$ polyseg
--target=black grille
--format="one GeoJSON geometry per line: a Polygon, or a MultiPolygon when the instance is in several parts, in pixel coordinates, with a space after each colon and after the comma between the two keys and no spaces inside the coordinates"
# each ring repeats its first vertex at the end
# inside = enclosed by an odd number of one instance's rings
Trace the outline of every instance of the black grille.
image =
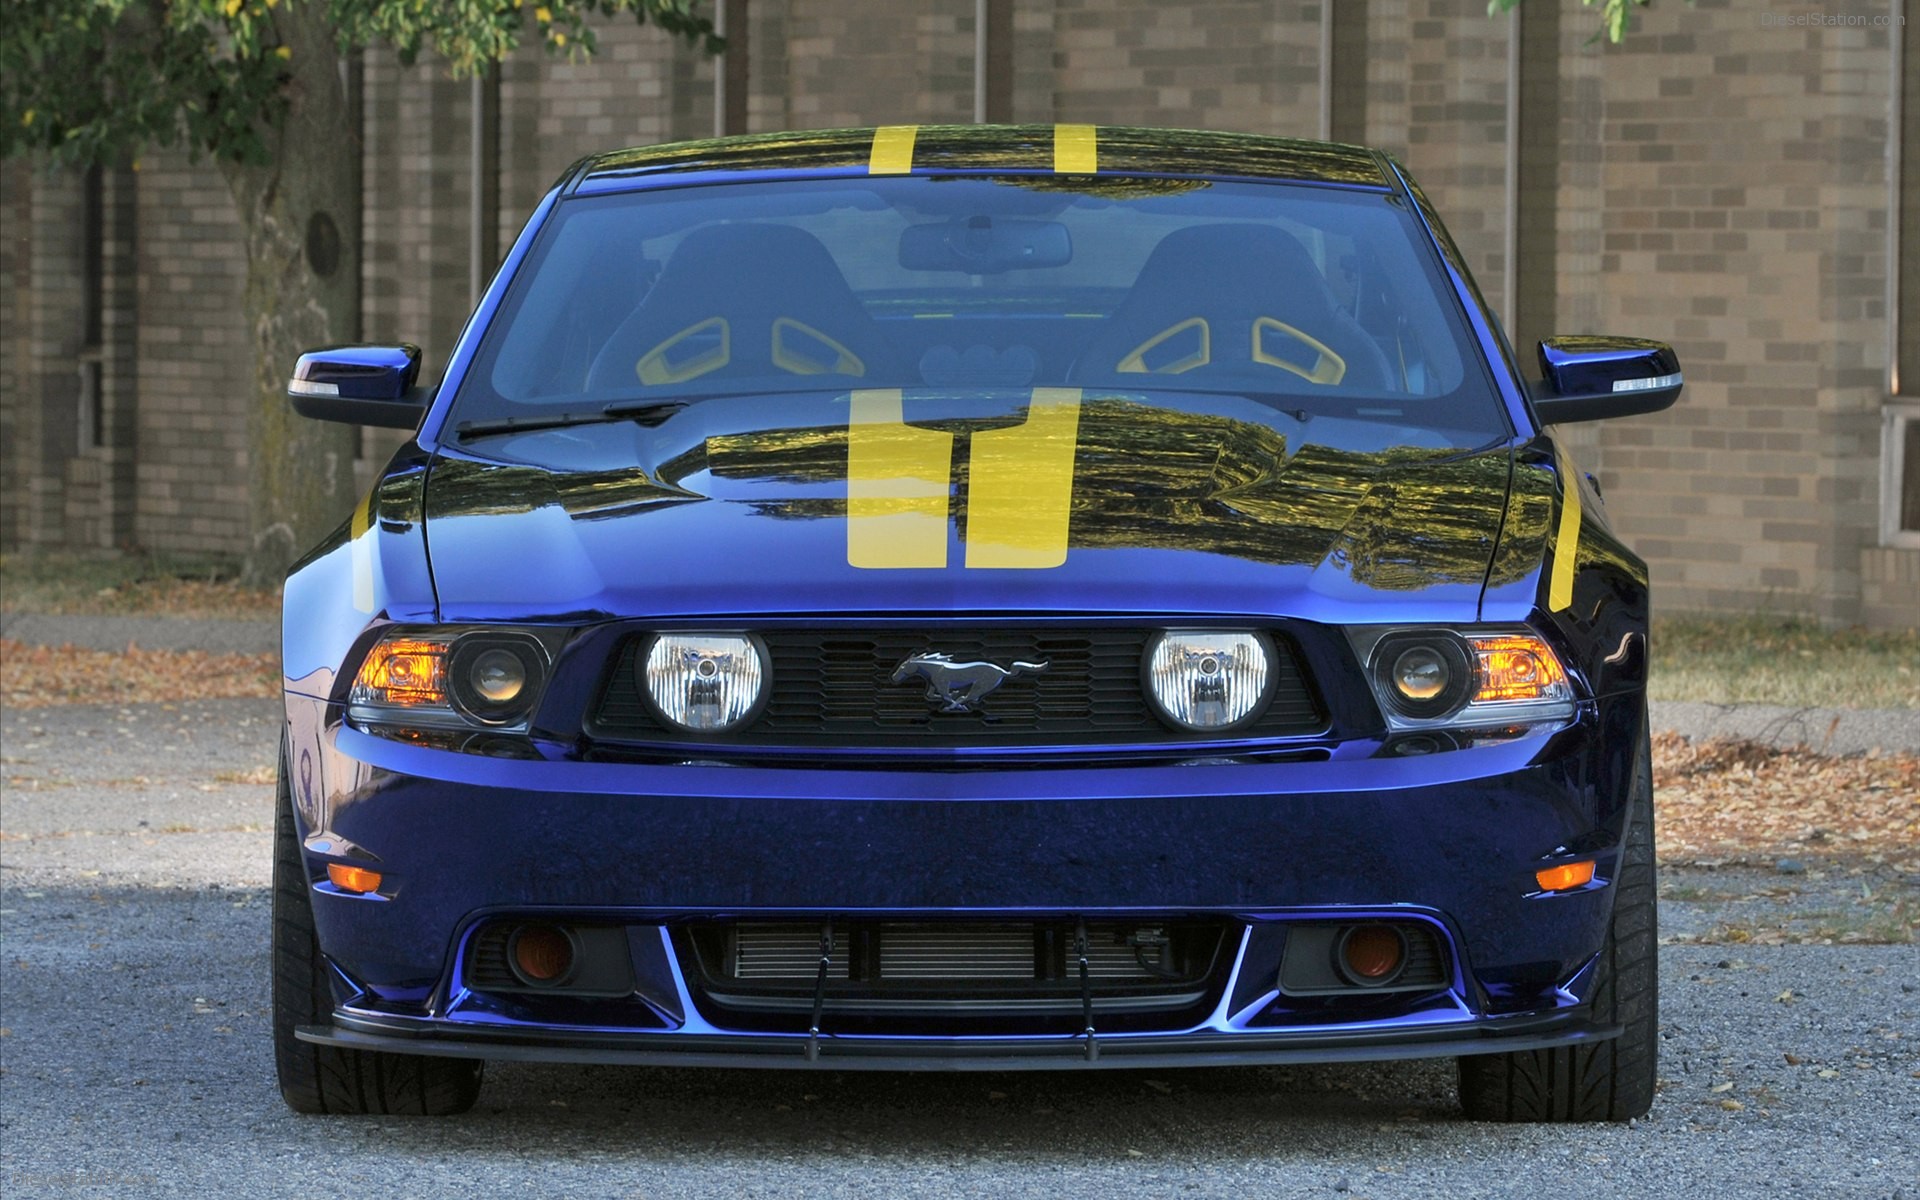
{"type": "MultiPolygon", "coordinates": [[[[855,631],[779,630],[761,633],[771,655],[769,702],[751,725],[728,736],[682,734],[658,723],[642,700],[634,665],[646,635],[628,638],[595,712],[590,733],[613,740],[730,742],[747,745],[912,747],[1017,746],[1101,743],[1164,743],[1215,739],[1219,736],[1176,730],[1156,717],[1143,690],[1140,664],[1153,630],[1131,629],[900,629],[855,631]],[[957,662],[1047,662],[1045,672],[1013,674],[986,698],[978,712],[940,712],[920,680],[892,683],[894,672],[912,654],[941,651],[957,662]]],[[[1255,722],[1232,736],[1270,737],[1311,733],[1323,722],[1289,639],[1275,635],[1275,686],[1267,707],[1255,722]]]]}
{"type": "MultiPolygon", "coordinates": [[[[791,922],[696,925],[686,930],[705,995],[724,1006],[770,1011],[803,1011],[810,1007],[817,986],[838,1012],[936,1008],[1004,1013],[1023,1007],[1035,1011],[1077,1011],[1083,1000],[1079,972],[1080,926],[1070,921],[855,921],[834,922],[826,978],[819,978],[821,924],[791,922]]],[[[1217,921],[1129,922],[1098,920],[1085,922],[1088,992],[1110,1006],[1117,1001],[1122,1009],[1154,1009],[1192,1004],[1204,989],[1221,950],[1223,925],[1217,921]]]]}

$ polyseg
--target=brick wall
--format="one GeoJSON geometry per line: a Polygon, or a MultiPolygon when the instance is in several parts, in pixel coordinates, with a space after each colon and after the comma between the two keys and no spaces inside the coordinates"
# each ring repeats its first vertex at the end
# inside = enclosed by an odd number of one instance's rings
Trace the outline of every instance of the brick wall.
{"type": "Polygon", "coordinates": [[[247,395],[252,374],[251,342],[240,301],[244,290],[245,252],[231,198],[219,173],[177,151],[144,153],[139,164],[135,356],[140,376],[134,435],[136,444],[134,539],[145,548],[193,553],[232,553],[244,550],[247,531],[247,395]]]}
{"type": "Polygon", "coordinates": [[[1882,154],[1889,75],[1884,33],[1763,27],[1752,9],[1704,0],[1695,7],[1659,7],[1641,17],[1641,35],[1605,52],[1600,199],[1599,323],[1610,331],[1670,337],[1689,377],[1686,398],[1671,412],[1603,429],[1602,476],[1619,527],[1652,562],[1665,607],[1744,611],[1795,611],[1844,622],[1858,618],[1860,553],[1874,534],[1878,444],[1879,368],[1885,354],[1883,288],[1885,194],[1882,154]]]}
{"type": "MultiPolygon", "coordinates": [[[[1605,488],[1616,527],[1652,563],[1663,608],[1799,611],[1835,621],[1920,622],[1911,599],[1915,552],[1878,547],[1879,425],[1886,362],[1884,145],[1891,82],[1885,30],[1774,28],[1733,0],[1643,10],[1624,47],[1592,44],[1590,14],[1569,8],[1527,35],[1535,156],[1523,172],[1516,299],[1523,366],[1543,332],[1614,332],[1672,339],[1690,379],[1686,400],[1671,413],[1561,431],[1605,488]]],[[[242,264],[230,202],[216,172],[155,152],[128,185],[131,326],[115,370],[136,391],[114,436],[130,438],[119,466],[70,470],[69,357],[71,228],[58,215],[72,180],[34,179],[16,162],[0,170],[0,304],[7,543],[110,538],[116,508],[139,544],[179,550],[243,550],[245,328],[239,310],[242,264]]],[[[1177,5],[1135,0],[1015,0],[1010,48],[1013,119],[1207,127],[1313,136],[1319,128],[1321,4],[1304,0],[1177,5]]],[[[1445,0],[1371,0],[1343,17],[1365,40],[1337,52],[1353,73],[1332,88],[1340,124],[1405,160],[1434,199],[1496,308],[1505,302],[1509,21],[1445,0]]],[[[429,61],[407,70],[377,51],[366,56],[364,336],[419,341],[437,374],[468,311],[470,88],[429,61]]],[[[752,0],[747,6],[748,126],[751,130],[969,120],[973,104],[974,5],[968,0],[752,0]]],[[[601,23],[599,56],[574,65],[526,48],[499,70],[497,253],[565,166],[593,150],[710,134],[713,67],[698,51],[623,18],[601,23]]],[[[368,471],[399,435],[367,434],[368,471]]]]}
{"type": "Polygon", "coordinates": [[[1310,137],[1319,136],[1318,3],[1259,3],[1235,0],[1200,5],[1140,4],[1131,0],[1053,0],[1053,121],[1216,129],[1310,137]]]}

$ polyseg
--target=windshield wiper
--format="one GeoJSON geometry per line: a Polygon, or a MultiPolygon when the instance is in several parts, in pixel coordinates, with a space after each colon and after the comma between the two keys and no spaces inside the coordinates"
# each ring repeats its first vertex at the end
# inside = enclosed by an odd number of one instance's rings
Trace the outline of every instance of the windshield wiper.
{"type": "Polygon", "coordinates": [[[595,411],[558,413],[462,422],[455,427],[455,436],[462,440],[479,437],[630,420],[646,427],[657,426],[689,406],[685,401],[648,400],[611,403],[595,411]]]}

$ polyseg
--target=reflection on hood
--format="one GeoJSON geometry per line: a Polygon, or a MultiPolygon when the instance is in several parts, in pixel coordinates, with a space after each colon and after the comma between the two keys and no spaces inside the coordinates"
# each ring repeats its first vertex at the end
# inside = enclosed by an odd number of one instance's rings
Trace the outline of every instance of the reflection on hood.
{"type": "Polygon", "coordinates": [[[807,405],[694,405],[654,430],[619,424],[518,435],[483,448],[510,461],[446,457],[433,467],[426,504],[436,570],[469,538],[453,536],[465,516],[549,513],[539,526],[549,539],[563,526],[610,553],[612,542],[586,527],[632,526],[619,540],[640,555],[654,535],[679,542],[705,523],[708,554],[772,555],[788,564],[805,548],[815,570],[884,583],[893,572],[860,569],[876,565],[965,571],[969,542],[1062,539],[1056,553],[1033,561],[1072,577],[1084,552],[1119,551],[1215,556],[1257,565],[1335,570],[1359,588],[1405,592],[1446,584],[1479,586],[1486,577],[1508,489],[1510,461],[1505,445],[1469,452],[1392,423],[1286,414],[1240,398],[1184,395],[1162,401],[1060,389],[1078,418],[1041,429],[1041,399],[984,406],[978,394],[944,406],[915,395],[909,417],[870,421],[843,395],[807,405]],[[856,522],[870,517],[903,546],[939,543],[893,562],[859,561],[850,551],[856,522]],[[1065,522],[1044,520],[1055,495],[1065,504],[1065,522]]]}

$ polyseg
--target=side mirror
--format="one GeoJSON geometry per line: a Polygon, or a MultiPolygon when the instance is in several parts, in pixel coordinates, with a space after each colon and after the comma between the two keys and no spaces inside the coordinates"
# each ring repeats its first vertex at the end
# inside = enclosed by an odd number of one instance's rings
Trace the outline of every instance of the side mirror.
{"type": "Polygon", "coordinates": [[[348,345],[319,348],[300,355],[286,389],[297,413],[313,419],[410,430],[417,429],[432,395],[427,389],[416,387],[421,351],[416,345],[348,345]]]}
{"type": "Polygon", "coordinates": [[[1598,336],[1558,336],[1539,342],[1539,356],[1543,379],[1535,390],[1535,409],[1543,424],[1587,421],[1656,412],[1671,407],[1682,393],[1683,379],[1677,357],[1669,344],[1645,339],[1598,336]]]}

